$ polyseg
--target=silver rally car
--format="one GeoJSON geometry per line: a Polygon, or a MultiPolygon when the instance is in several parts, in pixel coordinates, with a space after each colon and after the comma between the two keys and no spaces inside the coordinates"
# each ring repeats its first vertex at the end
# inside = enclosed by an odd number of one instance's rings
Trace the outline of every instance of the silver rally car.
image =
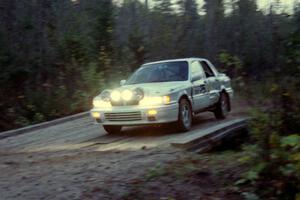
{"type": "Polygon", "coordinates": [[[233,96],[233,90],[231,87],[230,78],[224,74],[218,72],[212,63],[206,59],[198,58],[186,58],[184,59],[165,60],[156,62],[146,63],[133,73],[127,81],[122,80],[120,87],[113,90],[105,90],[93,99],[93,108],[90,113],[97,123],[102,124],[105,130],[109,133],[116,133],[121,131],[122,126],[130,126],[169,123],[175,123],[179,130],[183,132],[190,130],[192,123],[192,117],[200,112],[209,111],[214,112],[216,119],[224,119],[231,109],[230,101],[233,96]]]}

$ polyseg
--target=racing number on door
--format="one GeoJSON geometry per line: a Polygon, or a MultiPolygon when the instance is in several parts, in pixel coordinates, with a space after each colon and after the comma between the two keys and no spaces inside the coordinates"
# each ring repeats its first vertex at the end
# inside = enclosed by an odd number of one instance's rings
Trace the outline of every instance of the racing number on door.
{"type": "Polygon", "coordinates": [[[192,79],[193,103],[195,110],[199,110],[207,106],[209,102],[208,95],[208,91],[207,84],[205,78],[204,72],[201,65],[200,65],[199,61],[193,61],[191,67],[191,75],[192,79]]]}

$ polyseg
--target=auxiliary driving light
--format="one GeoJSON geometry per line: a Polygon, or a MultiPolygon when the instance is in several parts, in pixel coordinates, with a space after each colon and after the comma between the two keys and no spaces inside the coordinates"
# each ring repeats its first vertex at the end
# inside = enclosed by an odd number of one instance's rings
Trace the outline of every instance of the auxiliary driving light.
{"type": "Polygon", "coordinates": [[[124,101],[129,101],[132,97],[133,96],[133,92],[129,90],[124,90],[122,93],[122,99],[126,100],[124,101]]]}
{"type": "Polygon", "coordinates": [[[101,116],[102,115],[98,112],[92,112],[91,114],[93,118],[99,119],[101,116]]]}
{"type": "Polygon", "coordinates": [[[111,93],[111,99],[114,101],[119,101],[121,98],[121,93],[119,91],[115,90],[111,93]]]}

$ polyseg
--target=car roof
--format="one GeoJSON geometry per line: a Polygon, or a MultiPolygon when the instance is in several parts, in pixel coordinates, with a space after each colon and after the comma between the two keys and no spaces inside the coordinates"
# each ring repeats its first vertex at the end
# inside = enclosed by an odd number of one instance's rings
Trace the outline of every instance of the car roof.
{"type": "Polygon", "coordinates": [[[203,58],[191,57],[193,58],[185,58],[175,59],[163,60],[152,62],[146,63],[141,66],[143,66],[152,64],[156,64],[160,63],[169,62],[184,61],[188,61],[187,62],[194,60],[207,60],[203,58]]]}

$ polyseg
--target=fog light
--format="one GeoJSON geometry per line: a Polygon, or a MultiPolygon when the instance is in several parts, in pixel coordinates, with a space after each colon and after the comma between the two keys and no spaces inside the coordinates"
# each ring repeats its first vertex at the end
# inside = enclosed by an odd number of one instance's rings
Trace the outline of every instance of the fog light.
{"type": "Polygon", "coordinates": [[[157,110],[150,110],[147,112],[149,113],[147,114],[152,116],[157,114],[157,110]]]}
{"type": "Polygon", "coordinates": [[[156,117],[154,116],[148,116],[148,121],[156,121],[156,117]]]}
{"type": "Polygon", "coordinates": [[[93,118],[100,118],[101,116],[102,115],[98,112],[92,112],[91,114],[93,118]]]}

